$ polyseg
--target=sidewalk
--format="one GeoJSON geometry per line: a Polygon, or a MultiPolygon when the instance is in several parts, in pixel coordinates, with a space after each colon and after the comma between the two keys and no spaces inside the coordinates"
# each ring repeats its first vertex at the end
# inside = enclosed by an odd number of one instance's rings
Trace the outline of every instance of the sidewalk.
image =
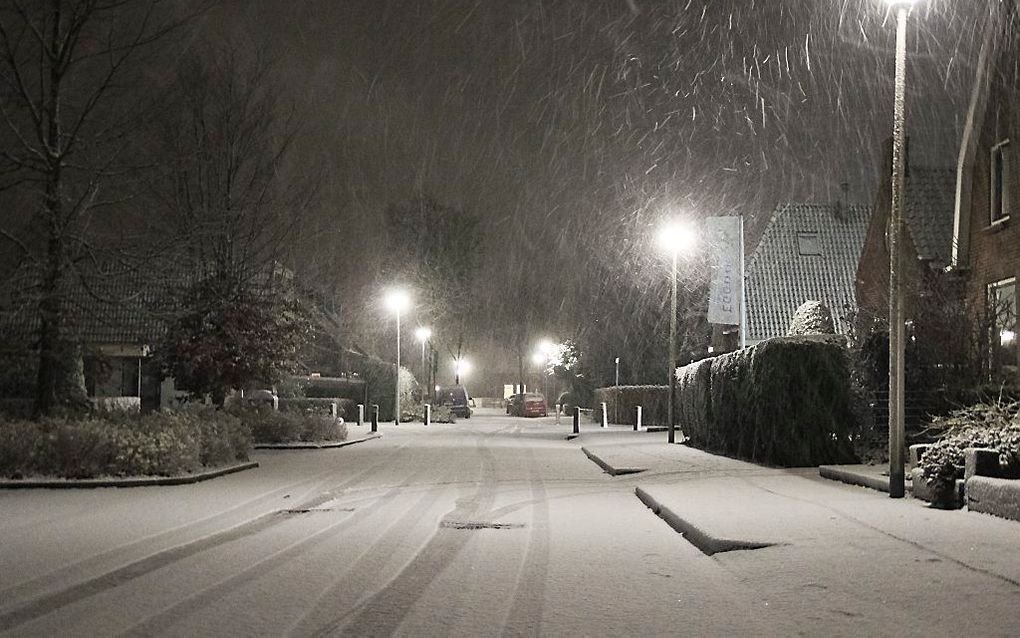
{"type": "Polygon", "coordinates": [[[865,569],[881,574],[877,584],[863,581],[858,587],[918,588],[917,579],[949,573],[998,582],[1020,600],[1020,553],[1016,552],[1020,523],[972,512],[936,510],[915,499],[890,499],[886,493],[821,478],[817,468],[769,468],[706,453],[683,445],[668,445],[664,434],[605,431],[595,433],[585,432],[579,441],[587,454],[609,473],[620,468],[643,468],[641,472],[609,479],[633,487],[636,497],[704,553],[711,556],[768,555],[777,570],[792,561],[802,570],[788,576],[830,587],[847,586],[847,575],[838,565],[845,560],[844,569],[865,569]],[[888,568],[873,563],[876,557],[887,553],[893,562],[888,568]]]}

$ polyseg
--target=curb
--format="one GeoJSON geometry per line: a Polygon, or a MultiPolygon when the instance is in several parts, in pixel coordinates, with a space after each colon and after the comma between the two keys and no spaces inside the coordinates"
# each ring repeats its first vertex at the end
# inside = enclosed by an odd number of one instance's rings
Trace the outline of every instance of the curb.
{"type": "Polygon", "coordinates": [[[381,438],[382,435],[377,433],[360,438],[337,442],[316,443],[312,442],[284,443],[272,444],[273,443],[255,445],[253,449],[264,450],[291,450],[314,449],[328,449],[344,447],[375,439],[381,438]]]}
{"type": "Polygon", "coordinates": [[[653,497],[640,487],[636,487],[635,493],[639,500],[661,518],[673,529],[680,534],[700,551],[709,556],[718,553],[739,550],[754,550],[774,546],[781,543],[745,541],[732,540],[715,537],[680,517],[675,513],[662,505],[653,497]]]}
{"type": "Polygon", "coordinates": [[[609,474],[615,476],[630,474],[634,474],[646,471],[647,468],[627,467],[622,467],[618,468],[610,465],[586,448],[582,447],[581,449],[587,457],[609,474]]]}
{"type": "Polygon", "coordinates": [[[96,479],[73,479],[59,480],[55,479],[33,480],[0,480],[0,489],[31,489],[35,488],[52,489],[87,489],[109,487],[123,488],[157,486],[172,486],[196,483],[249,469],[254,469],[260,465],[256,462],[248,462],[240,464],[221,468],[197,474],[183,476],[165,477],[152,477],[96,479]]]}
{"type": "Polygon", "coordinates": [[[884,476],[880,477],[875,476],[854,470],[845,466],[827,465],[819,466],[819,475],[824,478],[841,482],[852,485],[862,486],[886,493],[890,492],[889,483],[889,478],[884,476]]]}

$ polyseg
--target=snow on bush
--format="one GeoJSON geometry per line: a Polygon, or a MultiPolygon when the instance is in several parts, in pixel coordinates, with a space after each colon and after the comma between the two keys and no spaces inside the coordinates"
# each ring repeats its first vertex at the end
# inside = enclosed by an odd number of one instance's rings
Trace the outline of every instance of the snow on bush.
{"type": "Polygon", "coordinates": [[[801,466],[854,461],[855,457],[850,441],[857,425],[851,408],[849,375],[844,339],[835,337],[802,336],[772,339],[749,348],[694,363],[678,371],[677,411],[680,416],[679,425],[696,446],[733,457],[782,466],[801,466]]]}
{"type": "Polygon", "coordinates": [[[594,404],[597,409],[603,401],[607,404],[607,411],[610,422],[633,425],[636,419],[636,409],[638,405],[642,406],[642,421],[644,425],[652,425],[665,424],[667,419],[668,386],[652,385],[624,385],[596,389],[594,393],[594,404]]]}
{"type": "Polygon", "coordinates": [[[82,420],[54,419],[0,423],[0,476],[16,479],[36,476],[83,479],[105,476],[177,476],[248,459],[252,444],[251,435],[236,418],[221,411],[204,410],[170,413],[156,413],[144,416],[116,414],[82,420]]]}
{"type": "Polygon", "coordinates": [[[256,444],[304,442],[342,441],[347,439],[347,428],[342,418],[332,416],[319,410],[289,411],[278,411],[265,406],[256,408],[240,408],[232,411],[251,432],[256,444]]]}
{"type": "Polygon", "coordinates": [[[831,311],[819,301],[810,300],[803,303],[795,312],[786,335],[791,336],[827,334],[834,334],[835,332],[831,311]]]}
{"type": "Polygon", "coordinates": [[[926,482],[938,494],[953,490],[957,479],[964,478],[965,461],[964,452],[967,448],[984,448],[997,450],[1004,475],[1015,475],[1020,473],[1020,403],[999,401],[984,403],[957,410],[946,416],[934,418],[931,428],[941,432],[939,440],[928,447],[918,463],[926,482]]]}

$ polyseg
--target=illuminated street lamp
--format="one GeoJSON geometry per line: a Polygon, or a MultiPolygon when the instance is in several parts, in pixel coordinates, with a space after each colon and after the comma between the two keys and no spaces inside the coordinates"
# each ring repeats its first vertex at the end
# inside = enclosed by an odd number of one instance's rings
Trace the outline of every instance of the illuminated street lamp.
{"type": "Polygon", "coordinates": [[[400,363],[400,320],[401,314],[407,311],[410,307],[410,297],[404,290],[395,289],[387,292],[384,299],[385,305],[389,311],[394,313],[396,317],[396,333],[397,337],[396,346],[396,369],[395,392],[395,412],[394,419],[396,425],[399,425],[400,413],[400,385],[399,381],[400,363]]]}
{"type": "Polygon", "coordinates": [[[454,365],[455,373],[455,385],[460,385],[460,377],[469,373],[471,369],[470,363],[462,358],[455,361],[454,365]]]}
{"type": "Polygon", "coordinates": [[[889,409],[888,413],[889,449],[889,493],[891,498],[902,498],[905,494],[904,444],[905,436],[904,312],[903,293],[901,278],[902,266],[903,209],[905,162],[906,27],[908,14],[915,0],[885,0],[888,5],[897,11],[894,114],[891,186],[892,196],[889,236],[890,262],[889,267],[890,277],[889,320],[890,333],[889,364],[889,409]]]}
{"type": "Polygon", "coordinates": [[[690,249],[695,244],[695,235],[689,227],[678,223],[671,223],[660,231],[658,239],[660,247],[667,251],[671,254],[672,269],[671,274],[671,301],[669,339],[669,387],[667,411],[668,427],[668,443],[675,443],[674,403],[676,388],[675,378],[676,358],[676,326],[677,304],[677,265],[679,253],[690,249]]]}
{"type": "Polygon", "coordinates": [[[428,369],[426,359],[426,345],[432,335],[431,329],[423,326],[418,328],[415,333],[417,340],[421,342],[422,380],[422,388],[427,388],[431,385],[428,379],[428,369]]]}

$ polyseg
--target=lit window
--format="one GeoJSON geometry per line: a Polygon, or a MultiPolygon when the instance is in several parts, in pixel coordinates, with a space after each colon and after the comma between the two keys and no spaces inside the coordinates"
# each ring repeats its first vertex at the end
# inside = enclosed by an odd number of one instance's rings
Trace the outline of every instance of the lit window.
{"type": "Polygon", "coordinates": [[[798,232],[798,251],[801,256],[817,256],[822,254],[821,245],[818,232],[798,232]]]}
{"type": "Polygon", "coordinates": [[[991,162],[990,171],[991,175],[990,192],[990,222],[994,224],[1003,220],[1008,219],[1010,210],[1009,178],[1010,174],[1010,140],[1004,140],[993,147],[991,153],[991,162]]]}
{"type": "Polygon", "coordinates": [[[994,370],[1002,366],[1016,366],[1018,361],[1017,353],[1016,322],[1017,317],[1016,278],[1011,278],[987,285],[987,296],[991,333],[990,345],[991,363],[994,370]]]}

